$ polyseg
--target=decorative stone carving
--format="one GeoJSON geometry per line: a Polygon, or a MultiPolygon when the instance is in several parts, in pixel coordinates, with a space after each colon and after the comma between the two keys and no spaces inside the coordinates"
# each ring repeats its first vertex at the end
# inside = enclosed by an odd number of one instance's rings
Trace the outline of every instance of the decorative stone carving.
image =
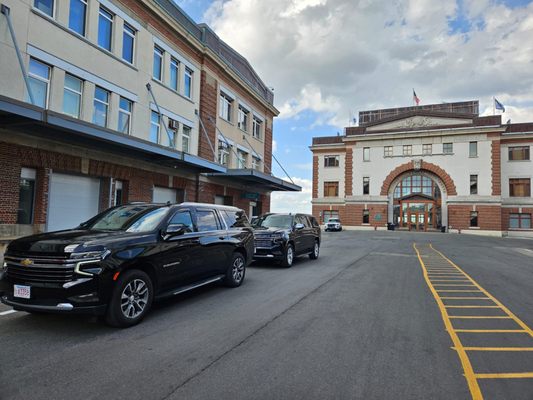
{"type": "Polygon", "coordinates": [[[413,168],[415,171],[419,171],[422,167],[422,159],[413,159],[413,168]]]}

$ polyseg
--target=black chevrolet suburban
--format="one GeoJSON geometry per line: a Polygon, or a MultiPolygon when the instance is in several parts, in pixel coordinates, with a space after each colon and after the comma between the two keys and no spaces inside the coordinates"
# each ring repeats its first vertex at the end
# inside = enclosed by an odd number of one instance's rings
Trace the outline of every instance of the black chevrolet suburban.
{"type": "Polygon", "coordinates": [[[291,267],[295,257],[301,255],[308,254],[311,259],[317,259],[319,255],[320,244],[321,240],[321,230],[319,224],[313,216],[304,214],[291,214],[269,213],[261,216],[253,222],[255,245],[255,259],[271,259],[280,262],[283,267],[291,267]]]}
{"type": "Polygon", "coordinates": [[[154,300],[175,295],[211,283],[220,282],[229,287],[239,287],[244,280],[246,266],[252,261],[254,249],[252,229],[244,212],[234,207],[194,203],[170,205],[140,203],[117,206],[98,215],[74,229],[47,233],[21,238],[10,243],[4,257],[5,262],[0,272],[0,289],[2,302],[16,309],[36,313],[83,313],[103,315],[110,325],[120,327],[130,326],[142,321],[154,300]]]}

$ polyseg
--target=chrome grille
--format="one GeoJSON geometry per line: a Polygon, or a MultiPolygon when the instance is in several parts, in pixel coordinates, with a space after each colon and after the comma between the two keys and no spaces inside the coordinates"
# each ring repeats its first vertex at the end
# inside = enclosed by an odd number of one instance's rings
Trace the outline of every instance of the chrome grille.
{"type": "Polygon", "coordinates": [[[68,258],[60,256],[45,256],[39,255],[34,257],[32,256],[23,257],[19,256],[7,255],[3,258],[6,264],[6,273],[7,277],[13,280],[31,283],[64,283],[70,281],[73,277],[75,264],[68,258]],[[31,260],[33,264],[25,265],[22,262],[27,259],[31,260]]]}
{"type": "Polygon", "coordinates": [[[255,247],[271,247],[272,245],[272,240],[268,239],[255,239],[255,247]]]}

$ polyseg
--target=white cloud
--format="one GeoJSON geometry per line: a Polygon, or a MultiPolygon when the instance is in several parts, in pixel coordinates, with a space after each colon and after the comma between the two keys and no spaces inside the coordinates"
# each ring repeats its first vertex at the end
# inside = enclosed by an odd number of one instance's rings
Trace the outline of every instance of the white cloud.
{"type": "Polygon", "coordinates": [[[507,8],[500,2],[481,0],[466,1],[461,9],[453,1],[413,0],[390,1],[386,0],[220,0],[213,3],[205,17],[217,34],[247,58],[268,86],[274,86],[276,103],[283,118],[297,118],[303,111],[310,110],[319,113],[314,125],[333,124],[339,128],[345,127],[349,111],[407,105],[411,105],[412,87],[425,104],[434,102],[479,99],[481,108],[490,107],[492,95],[507,102],[516,123],[531,116],[527,110],[533,89],[533,3],[526,7],[507,8]],[[464,12],[463,18],[470,20],[471,32],[450,34],[449,21],[457,17],[457,12],[464,12]]]}
{"type": "Polygon", "coordinates": [[[311,214],[312,208],[311,204],[312,186],[312,180],[293,177],[292,179],[296,185],[302,186],[302,192],[272,192],[271,197],[271,212],[298,212],[311,214]]]}
{"type": "Polygon", "coordinates": [[[277,141],[273,139],[272,144],[272,150],[273,152],[277,152],[278,147],[277,145],[277,141]]]}

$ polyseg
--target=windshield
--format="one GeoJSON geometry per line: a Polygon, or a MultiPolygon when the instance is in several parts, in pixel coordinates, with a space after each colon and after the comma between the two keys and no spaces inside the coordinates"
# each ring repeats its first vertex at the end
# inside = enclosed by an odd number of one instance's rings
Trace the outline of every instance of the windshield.
{"type": "Polygon", "coordinates": [[[266,215],[258,218],[253,224],[254,227],[259,227],[268,228],[272,227],[279,228],[287,228],[287,229],[292,227],[292,216],[288,215],[281,215],[269,214],[271,215],[266,215]]]}
{"type": "Polygon", "coordinates": [[[154,230],[163,219],[167,215],[169,208],[165,206],[153,209],[153,206],[139,205],[126,205],[113,208],[82,225],[85,228],[91,230],[113,230],[111,231],[125,230],[128,232],[148,232],[154,230]]]}

